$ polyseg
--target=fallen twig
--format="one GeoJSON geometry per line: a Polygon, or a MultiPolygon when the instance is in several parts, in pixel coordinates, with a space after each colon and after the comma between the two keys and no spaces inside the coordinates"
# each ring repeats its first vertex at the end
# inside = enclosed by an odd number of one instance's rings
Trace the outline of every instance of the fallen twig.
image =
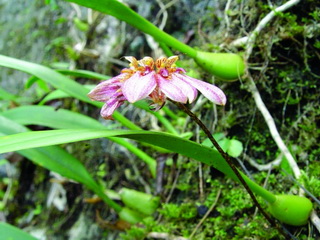
{"type": "Polygon", "coordinates": [[[188,238],[186,238],[179,236],[174,236],[167,233],[154,232],[150,232],[148,235],[148,238],[160,239],[169,240],[188,240],[188,238]]]}
{"type": "Polygon", "coordinates": [[[248,161],[250,165],[254,167],[260,171],[267,171],[273,168],[274,167],[279,166],[282,160],[283,156],[282,152],[276,159],[271,162],[270,162],[266,164],[258,164],[256,161],[246,154],[243,154],[243,158],[248,161]]]}

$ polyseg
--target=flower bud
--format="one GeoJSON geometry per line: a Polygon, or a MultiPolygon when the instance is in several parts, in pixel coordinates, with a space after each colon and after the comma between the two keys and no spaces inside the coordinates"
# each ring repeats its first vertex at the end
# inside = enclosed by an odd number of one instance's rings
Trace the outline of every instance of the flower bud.
{"type": "Polygon", "coordinates": [[[245,64],[243,58],[239,55],[231,53],[214,53],[199,51],[198,50],[195,59],[196,63],[205,70],[217,77],[223,80],[229,81],[236,80],[244,74],[245,70],[245,64]]]}
{"type": "Polygon", "coordinates": [[[297,226],[305,225],[307,222],[312,210],[313,206],[311,202],[308,198],[292,195],[277,195],[275,201],[269,205],[269,209],[272,215],[280,221],[286,224],[297,226]]]}

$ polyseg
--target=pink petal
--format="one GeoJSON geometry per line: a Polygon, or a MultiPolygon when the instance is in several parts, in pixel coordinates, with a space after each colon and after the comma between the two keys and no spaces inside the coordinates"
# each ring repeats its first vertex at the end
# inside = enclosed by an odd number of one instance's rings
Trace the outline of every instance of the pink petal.
{"type": "Polygon", "coordinates": [[[174,75],[179,75],[178,77],[182,80],[188,83],[199,90],[204,96],[214,103],[220,105],[225,105],[227,100],[225,95],[223,91],[219,88],[212,84],[207,83],[203,81],[192,78],[186,75],[176,74],[174,75]]]}
{"type": "Polygon", "coordinates": [[[185,94],[189,101],[189,103],[191,103],[196,99],[197,95],[197,89],[188,83],[187,83],[176,76],[176,74],[172,74],[172,78],[171,78],[175,85],[179,87],[184,94],[185,94]]]}
{"type": "Polygon", "coordinates": [[[109,119],[109,120],[113,119],[112,116],[115,110],[123,104],[123,101],[119,100],[121,101],[115,99],[111,99],[111,100],[104,104],[100,112],[101,116],[105,119],[109,119]]]}
{"type": "Polygon", "coordinates": [[[90,91],[88,95],[91,100],[100,101],[104,102],[107,101],[114,96],[115,92],[116,94],[122,84],[122,83],[119,82],[119,77],[122,75],[118,75],[120,76],[115,77],[100,83],[95,88],[90,91]]]}
{"type": "MultiPolygon", "coordinates": [[[[172,79],[167,79],[158,74],[157,76],[158,84],[160,91],[162,91],[166,96],[174,101],[184,103],[186,103],[188,99],[187,95],[183,92],[183,87],[179,86],[179,82],[172,79]]],[[[183,84],[187,84],[184,82],[183,82],[183,84]]]]}
{"type": "Polygon", "coordinates": [[[133,103],[137,101],[147,97],[155,88],[156,86],[155,74],[156,73],[152,72],[143,76],[141,76],[140,72],[137,72],[125,81],[122,87],[122,90],[123,94],[129,102],[133,103]]]}

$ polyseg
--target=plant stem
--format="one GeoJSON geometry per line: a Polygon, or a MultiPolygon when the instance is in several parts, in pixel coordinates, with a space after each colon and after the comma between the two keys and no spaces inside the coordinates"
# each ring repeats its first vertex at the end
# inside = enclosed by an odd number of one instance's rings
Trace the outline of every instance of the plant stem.
{"type": "Polygon", "coordinates": [[[223,151],[223,150],[214,138],[209,130],[199,118],[184,105],[178,102],[177,102],[170,100],[172,102],[182,110],[193,119],[196,123],[204,132],[215,147],[221,155],[226,161],[233,171],[252,199],[254,203],[256,206],[272,226],[275,226],[282,235],[286,238],[288,238],[288,236],[278,225],[264,210],[257,200],[252,191],[242,176],[239,171],[233,163],[231,159],[228,154],[223,151]]]}

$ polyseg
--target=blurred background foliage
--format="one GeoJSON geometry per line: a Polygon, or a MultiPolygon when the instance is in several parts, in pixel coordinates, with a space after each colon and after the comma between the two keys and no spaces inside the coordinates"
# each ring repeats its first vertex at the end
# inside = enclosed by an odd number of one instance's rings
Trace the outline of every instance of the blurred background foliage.
{"type": "MultiPolygon", "coordinates": [[[[147,239],[148,232],[166,232],[178,236],[189,236],[203,216],[203,209],[207,210],[213,203],[222,185],[222,191],[216,207],[210,214],[208,219],[196,233],[195,239],[279,239],[276,230],[269,228],[266,222],[260,215],[256,216],[255,209],[244,190],[233,182],[226,179],[212,168],[172,154],[160,154],[149,148],[141,147],[149,154],[157,159],[165,159],[167,164],[164,181],[164,190],[161,196],[163,204],[157,217],[146,219],[143,227],[139,226],[123,231],[124,226],[102,202],[87,203],[93,195],[78,184],[59,177],[16,154],[5,156],[10,162],[0,161],[0,197],[4,198],[10,185],[9,195],[0,207],[0,220],[5,220],[37,236],[47,236],[41,239],[147,239]],[[48,204],[47,198],[53,186],[52,180],[60,183],[60,201],[58,205],[48,204]]],[[[269,110],[274,118],[280,132],[304,174],[301,180],[316,198],[320,196],[319,133],[319,80],[320,76],[319,59],[320,9],[316,0],[307,0],[278,15],[276,19],[264,29],[258,38],[248,64],[249,69],[269,110]]],[[[139,31],[114,18],[59,0],[0,0],[0,54],[60,69],[84,69],[111,76],[117,74],[126,64],[121,57],[126,56],[142,57],[162,54],[161,50],[154,41],[139,31]]],[[[224,12],[226,1],[213,0],[139,1],[127,0],[126,4],[159,27],[165,20],[164,31],[195,48],[209,51],[242,52],[244,47],[232,45],[234,40],[247,35],[270,10],[274,6],[282,5],[285,1],[231,1],[228,11],[224,12]],[[165,13],[160,11],[161,3],[167,6],[165,13]]],[[[262,117],[257,109],[244,80],[228,83],[214,79],[181,53],[175,53],[181,56],[183,67],[205,80],[213,81],[223,89],[228,97],[228,103],[225,109],[213,106],[201,98],[191,107],[213,131],[224,133],[229,139],[234,138],[243,143],[243,154],[237,158],[259,184],[267,184],[267,188],[277,193],[297,193],[298,186],[289,175],[290,171],[285,161],[268,173],[258,170],[250,164],[251,159],[260,164],[265,164],[279,157],[279,152],[262,117]]],[[[155,184],[143,163],[139,162],[128,150],[104,139],[65,145],[66,149],[83,162],[99,182],[107,188],[116,190],[126,187],[154,194],[155,184]]],[[[0,84],[1,88],[19,98],[19,102],[0,99],[0,107],[2,111],[21,105],[36,104],[53,89],[41,80],[33,82],[27,74],[7,68],[0,68],[0,84]]],[[[164,130],[162,126],[153,115],[129,105],[123,105],[120,111],[143,129],[164,130]]],[[[68,109],[99,119],[99,109],[72,99],[62,99],[49,102],[50,106],[68,109]]],[[[171,121],[182,132],[193,131],[193,140],[204,141],[205,137],[194,124],[173,106],[169,105],[177,117],[171,121]]],[[[302,228],[288,228],[298,239],[316,239],[320,236],[310,224],[302,228]]],[[[99,81],[78,77],[76,81],[83,84],[95,84],[99,81]]],[[[100,120],[112,129],[121,128],[117,122],[100,120]]],[[[40,126],[30,126],[33,130],[46,129],[40,126]]]]}

